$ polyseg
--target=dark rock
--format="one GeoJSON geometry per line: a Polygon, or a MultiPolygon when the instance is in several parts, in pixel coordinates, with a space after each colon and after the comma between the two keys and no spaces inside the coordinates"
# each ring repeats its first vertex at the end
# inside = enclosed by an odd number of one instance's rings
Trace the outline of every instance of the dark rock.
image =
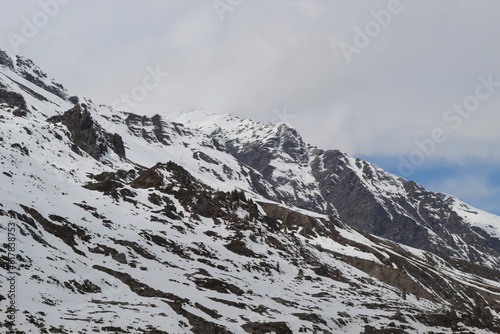
{"type": "Polygon", "coordinates": [[[258,322],[249,322],[241,326],[247,333],[254,334],[276,333],[279,334],[293,334],[293,333],[288,326],[286,322],[268,322],[264,323],[258,322]]]}
{"type": "Polygon", "coordinates": [[[29,156],[30,154],[29,149],[24,146],[23,146],[18,143],[13,143],[15,144],[11,144],[11,147],[18,150],[24,155],[29,156]]]}
{"type": "Polygon", "coordinates": [[[70,290],[75,292],[75,291],[81,294],[94,293],[98,293],[102,292],[100,287],[94,284],[94,283],[87,279],[85,279],[82,283],[75,281],[77,280],[72,280],[65,282],[64,281],[64,286],[70,290]]]}
{"type": "Polygon", "coordinates": [[[164,186],[164,177],[159,170],[166,169],[166,165],[160,163],[150,168],[141,172],[140,172],[138,177],[129,184],[135,188],[139,188],[143,189],[154,188],[164,186]]]}
{"type": "Polygon", "coordinates": [[[145,240],[151,241],[161,247],[163,247],[168,250],[168,251],[185,259],[187,259],[192,260],[190,256],[186,253],[185,249],[180,245],[171,240],[168,240],[156,234],[150,234],[144,231],[140,234],[147,239],[145,240]]]}
{"type": "Polygon", "coordinates": [[[224,247],[233,252],[239,255],[245,256],[248,257],[257,258],[261,257],[261,256],[257,254],[247,247],[244,241],[236,239],[232,239],[228,244],[224,245],[224,247]]]}
{"type": "Polygon", "coordinates": [[[234,307],[241,309],[245,309],[249,306],[245,304],[244,303],[231,301],[214,297],[207,297],[210,299],[217,302],[234,307]]]}
{"type": "Polygon", "coordinates": [[[113,243],[120,245],[130,248],[137,254],[149,260],[156,260],[156,257],[150,253],[138,244],[138,243],[127,240],[119,240],[113,239],[113,243]]]}
{"type": "Polygon", "coordinates": [[[154,297],[163,298],[182,303],[187,301],[171,293],[166,293],[162,291],[153,288],[144,283],[137,280],[128,274],[129,273],[120,272],[98,265],[94,265],[93,268],[106,273],[118,279],[128,286],[131,290],[133,292],[140,296],[145,297],[154,297]]]}
{"type": "Polygon", "coordinates": [[[68,98],[68,101],[74,104],[74,105],[78,105],[79,103],[79,98],[76,96],[72,96],[68,98]]]}
{"type": "MultiPolygon", "coordinates": [[[[443,195],[431,192],[412,181],[408,181],[386,173],[373,170],[369,163],[359,159],[356,163],[362,170],[368,182],[385,182],[389,184],[397,180],[403,183],[407,197],[396,195],[390,198],[377,198],[377,194],[369,190],[357,174],[345,163],[346,156],[341,152],[334,150],[324,152],[315,158],[312,164],[314,176],[319,182],[322,195],[330,203],[334,205],[341,220],[349,225],[360,228],[367,232],[407,245],[435,253],[453,257],[464,258],[464,249],[451,234],[457,234],[468,244],[472,245],[481,252],[500,258],[500,241],[485,234],[479,235],[459,217],[445,201],[443,195]],[[429,230],[436,234],[439,238],[431,237],[429,230]]],[[[486,260],[473,248],[468,247],[466,261],[480,263],[486,260]]]]}
{"type": "Polygon", "coordinates": [[[119,157],[124,158],[126,157],[126,153],[123,140],[121,136],[119,134],[115,133],[114,134],[106,133],[106,137],[112,149],[119,157]]]}
{"type": "Polygon", "coordinates": [[[120,327],[114,326],[103,326],[101,329],[101,331],[105,332],[122,333],[128,333],[128,330],[125,330],[120,327]]]}
{"type": "MultiPolygon", "coordinates": [[[[285,124],[280,124],[276,132],[275,136],[268,138],[264,141],[256,140],[240,143],[238,139],[234,140],[228,140],[226,143],[226,151],[232,155],[240,161],[256,170],[262,174],[263,179],[275,186],[282,185],[287,185],[295,190],[295,194],[280,194],[268,198],[280,200],[295,206],[317,212],[323,212],[327,214],[334,214],[333,208],[321,197],[313,197],[305,199],[297,194],[303,190],[299,184],[300,180],[296,179],[282,178],[277,179],[273,177],[275,167],[270,164],[272,160],[279,157],[289,163],[302,166],[306,166],[309,160],[307,146],[303,141],[301,137],[296,130],[285,124]]],[[[259,193],[267,197],[269,195],[264,187],[259,187],[257,182],[255,186],[259,193]]],[[[254,181],[255,177],[254,175],[251,180],[254,181]]]]}
{"type": "Polygon", "coordinates": [[[65,219],[63,224],[56,224],[43,217],[39,212],[32,208],[23,205],[19,205],[24,209],[24,211],[30,215],[43,227],[45,231],[59,238],[73,249],[74,252],[80,255],[85,256],[85,254],[81,251],[75,247],[78,243],[76,242],[76,238],[89,242],[90,237],[84,229],[76,225],[69,222],[65,219]]]}
{"type": "Polygon", "coordinates": [[[408,334],[408,332],[402,329],[396,328],[390,328],[378,329],[372,326],[368,325],[366,325],[364,329],[365,329],[363,333],[361,334],[408,334]]]}
{"type": "Polygon", "coordinates": [[[91,115],[86,109],[82,109],[78,106],[75,107],[67,111],[62,115],[52,117],[47,120],[52,123],[61,123],[67,127],[71,135],[72,140],[78,148],[87,153],[95,159],[98,160],[107,153],[109,148],[123,158],[125,158],[125,150],[123,142],[121,138],[118,134],[110,134],[105,131],[92,119],[91,115]]]}
{"type": "Polygon", "coordinates": [[[213,278],[206,278],[196,278],[194,281],[198,287],[216,291],[222,293],[231,293],[240,296],[244,294],[243,290],[233,284],[225,282],[221,280],[213,278]]]}
{"type": "Polygon", "coordinates": [[[61,98],[62,99],[66,100],[67,96],[66,90],[61,84],[52,82],[48,85],[46,82],[48,78],[47,74],[42,71],[29,59],[20,56],[16,56],[16,62],[17,72],[25,79],[29,81],[39,87],[61,98]]]}
{"type": "Polygon", "coordinates": [[[156,114],[151,119],[152,124],[154,125],[154,129],[153,132],[158,142],[162,143],[165,145],[169,145],[170,143],[170,137],[164,132],[164,128],[162,119],[160,115],[156,114]]]}
{"type": "Polygon", "coordinates": [[[196,307],[213,318],[216,319],[218,319],[222,317],[223,316],[219,314],[217,310],[214,310],[206,307],[196,302],[195,305],[196,307]]]}
{"type": "Polygon", "coordinates": [[[14,64],[12,59],[2,50],[0,50],[0,65],[3,65],[7,67],[12,70],[14,70],[14,64]]]}
{"type": "Polygon", "coordinates": [[[162,298],[164,302],[168,304],[176,313],[186,318],[192,326],[191,332],[197,334],[232,334],[225,327],[208,321],[187,311],[183,308],[183,304],[188,302],[188,300],[179,297],[174,294],[161,291],[153,288],[137,280],[128,274],[126,273],[120,272],[98,265],[94,265],[92,268],[105,272],[118,279],[128,286],[135,293],[143,297],[153,297],[162,298]]]}
{"type": "Polygon", "coordinates": [[[93,253],[102,254],[106,256],[110,256],[116,261],[123,264],[127,264],[126,256],[124,253],[120,253],[115,249],[111,247],[104,245],[96,245],[96,246],[92,248],[88,248],[91,253],[93,253]]]}
{"type": "Polygon", "coordinates": [[[135,175],[135,170],[131,170],[127,171],[123,170],[119,170],[116,172],[104,172],[100,174],[96,175],[91,175],[89,176],[98,182],[90,182],[83,186],[85,188],[91,190],[103,192],[105,195],[109,195],[113,197],[117,201],[121,198],[130,201],[129,197],[130,198],[137,196],[133,191],[124,187],[128,180],[132,179],[135,175]]]}
{"type": "Polygon", "coordinates": [[[21,113],[26,116],[27,111],[27,107],[26,102],[24,98],[21,94],[11,91],[7,91],[6,89],[0,88],[0,101],[6,104],[10,107],[15,108],[21,113]]]}
{"type": "Polygon", "coordinates": [[[326,325],[327,324],[325,320],[318,315],[313,313],[293,313],[292,315],[296,316],[297,317],[301,320],[307,321],[318,324],[322,324],[326,325]]]}
{"type": "Polygon", "coordinates": [[[161,143],[165,145],[170,145],[170,137],[166,133],[164,128],[164,124],[160,115],[156,115],[151,118],[131,113],[128,113],[125,122],[131,132],[135,135],[144,139],[149,143],[156,142],[161,143]],[[146,127],[152,127],[153,130],[146,129],[146,127]]]}
{"type": "Polygon", "coordinates": [[[211,157],[204,153],[200,151],[195,151],[197,152],[193,152],[193,158],[197,160],[202,160],[208,163],[217,165],[221,164],[219,162],[211,158],[211,157]]]}

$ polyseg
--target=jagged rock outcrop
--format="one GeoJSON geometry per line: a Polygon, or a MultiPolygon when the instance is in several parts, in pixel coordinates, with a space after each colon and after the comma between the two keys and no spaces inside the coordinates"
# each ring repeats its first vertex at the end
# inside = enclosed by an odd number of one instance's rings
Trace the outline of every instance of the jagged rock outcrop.
{"type": "Polygon", "coordinates": [[[78,152],[78,148],[87,153],[94,158],[98,160],[107,153],[109,148],[124,159],[126,154],[123,141],[120,135],[108,133],[95,123],[89,111],[78,106],[75,107],[67,111],[62,115],[49,118],[47,121],[53,123],[61,123],[67,127],[71,135],[71,139],[75,145],[74,150],[78,152]]]}
{"type": "Polygon", "coordinates": [[[0,50],[0,65],[3,65],[12,70],[14,70],[14,63],[10,56],[4,51],[2,50],[0,50]]]}
{"type": "Polygon", "coordinates": [[[143,116],[131,113],[128,113],[125,121],[130,131],[136,135],[141,137],[149,142],[158,142],[164,145],[170,145],[171,143],[169,135],[164,130],[163,121],[160,115],[156,115],[151,118],[143,115],[143,116]],[[151,130],[146,130],[146,128],[151,128],[151,130]]]}
{"type": "MultiPolygon", "coordinates": [[[[323,197],[337,209],[340,218],[343,222],[379,236],[414,247],[427,250],[434,253],[461,258],[477,263],[485,263],[489,261],[483,254],[488,254],[496,259],[500,258],[500,240],[486,234],[480,235],[461,217],[453,209],[446,201],[447,196],[428,191],[416,183],[387,173],[375,166],[359,159],[355,160],[338,151],[324,151],[316,156],[312,164],[314,176],[318,180],[323,197]]],[[[498,259],[493,262],[499,265],[498,259]]]]}
{"type": "Polygon", "coordinates": [[[327,214],[335,214],[335,210],[320,194],[316,184],[302,178],[309,170],[309,159],[308,148],[296,130],[285,124],[270,127],[265,133],[264,138],[252,137],[247,140],[243,140],[237,136],[228,136],[224,138],[224,145],[227,151],[239,160],[260,172],[266,181],[270,182],[273,186],[280,190],[284,202],[289,203],[298,207],[327,214]],[[295,167],[287,169],[286,165],[295,167]]]}
{"type": "Polygon", "coordinates": [[[489,233],[480,225],[476,227],[470,219],[474,214],[468,214],[466,209],[457,212],[457,200],[450,196],[428,191],[416,183],[388,173],[368,162],[350,157],[337,150],[322,150],[306,145],[296,130],[287,125],[256,122],[226,115],[216,115],[199,112],[188,112],[174,117],[175,120],[181,120],[190,126],[213,136],[220,146],[239,160],[260,172],[267,182],[280,191],[282,202],[315,212],[336,215],[344,222],[379,236],[417,248],[490,266],[496,268],[500,268],[500,238],[489,233]]]}
{"type": "Polygon", "coordinates": [[[46,73],[44,72],[29,59],[25,58],[21,56],[16,56],[16,61],[15,63],[17,72],[25,79],[45,90],[59,97],[64,100],[68,98],[65,88],[60,84],[49,79],[46,73]]]}
{"type": "Polygon", "coordinates": [[[21,94],[11,91],[5,89],[0,86],[0,104],[4,103],[8,106],[14,109],[13,113],[17,116],[24,116],[28,113],[26,102],[24,98],[21,94]]]}

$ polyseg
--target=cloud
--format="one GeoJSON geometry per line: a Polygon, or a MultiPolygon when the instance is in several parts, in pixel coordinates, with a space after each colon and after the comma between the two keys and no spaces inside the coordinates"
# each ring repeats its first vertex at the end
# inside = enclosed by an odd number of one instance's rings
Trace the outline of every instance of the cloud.
{"type": "Polygon", "coordinates": [[[428,188],[433,190],[455,195],[466,202],[485,210],[493,213],[500,214],[500,209],[498,205],[500,198],[500,184],[489,179],[485,175],[477,174],[462,175],[432,182],[427,185],[428,188]]]}
{"type": "Polygon", "coordinates": [[[498,191],[498,189],[493,188],[489,182],[482,177],[478,177],[473,175],[463,176],[456,178],[449,178],[438,182],[430,186],[430,188],[441,189],[440,191],[449,194],[453,194],[458,197],[465,199],[467,198],[482,199],[489,196],[498,191]]]}
{"type": "MultiPolygon", "coordinates": [[[[171,75],[137,107],[136,112],[149,114],[197,108],[230,113],[259,120],[271,120],[275,115],[272,110],[285,108],[295,116],[293,125],[299,129],[306,141],[324,148],[336,148],[352,154],[391,155],[410,154],[416,147],[415,141],[427,138],[435,128],[449,125],[442,120],[444,112],[474,92],[479,76],[491,75],[500,82],[498,63],[500,44],[496,43],[500,26],[496,13],[500,11],[500,3],[492,1],[477,2],[449,0],[434,2],[400,0],[400,9],[360,53],[353,55],[351,63],[347,63],[339,44],[354,43],[358,29],[364,30],[374,19],[374,14],[388,9],[388,1],[356,2],[307,0],[260,0],[244,1],[225,13],[222,21],[210,1],[104,1],[70,1],[43,27],[35,38],[20,46],[20,52],[34,60],[75,94],[87,96],[99,103],[108,104],[141,83],[148,67],[159,66],[171,75]]],[[[427,160],[432,161],[443,159],[457,162],[472,156],[499,161],[497,126],[500,120],[497,107],[500,103],[500,90],[487,99],[458,129],[449,132],[449,137],[427,160]]],[[[5,3],[0,14],[2,48],[9,49],[8,32],[21,32],[24,17],[31,17],[41,8],[38,3],[11,1],[5,3]]]]}

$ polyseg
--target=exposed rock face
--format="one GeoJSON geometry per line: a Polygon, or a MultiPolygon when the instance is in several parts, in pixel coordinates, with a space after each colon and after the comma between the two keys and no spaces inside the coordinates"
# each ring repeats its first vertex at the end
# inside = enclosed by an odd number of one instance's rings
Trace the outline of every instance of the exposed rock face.
{"type": "Polygon", "coordinates": [[[281,191],[283,201],[304,209],[331,214],[335,214],[335,209],[323,199],[318,190],[317,184],[311,183],[302,179],[303,173],[307,173],[309,168],[308,162],[309,158],[307,146],[303,141],[301,137],[296,130],[285,124],[279,124],[276,129],[270,128],[271,135],[267,136],[264,140],[259,140],[262,138],[255,137],[248,141],[243,141],[236,137],[235,138],[229,137],[225,139],[225,146],[228,152],[239,160],[257,170],[263,175],[264,179],[272,184],[278,189],[292,189],[289,191],[281,191]],[[283,171],[282,167],[287,164],[293,165],[299,167],[287,171],[283,171]]]}
{"type": "Polygon", "coordinates": [[[224,146],[216,137],[206,135],[194,129],[175,121],[171,121],[165,116],[156,115],[152,117],[142,116],[131,113],[126,113],[123,122],[125,123],[128,134],[131,134],[135,140],[139,141],[143,140],[150,144],[158,144],[157,148],[165,145],[165,149],[175,151],[175,146],[182,145],[183,149],[190,150],[189,156],[200,162],[200,170],[207,173],[212,173],[216,177],[218,181],[243,180],[249,185],[251,189],[268,199],[281,201],[285,201],[285,195],[273,187],[266,180],[263,175],[254,169],[247,166],[244,162],[234,159],[226,150],[224,146]],[[229,158],[232,162],[237,161],[236,165],[228,166],[226,158],[229,158]],[[194,140],[196,141],[196,148],[191,142],[192,147],[187,143],[194,140]]]}
{"type": "Polygon", "coordinates": [[[136,135],[141,137],[149,142],[156,142],[161,143],[165,145],[170,145],[170,139],[164,130],[163,120],[160,115],[156,115],[151,118],[144,116],[136,115],[138,114],[129,113],[125,121],[129,129],[136,135]],[[146,128],[152,128],[152,130],[146,130],[146,128]]]}
{"type": "Polygon", "coordinates": [[[3,65],[7,67],[12,70],[14,69],[14,64],[12,59],[2,50],[0,50],[0,65],[3,65]]]}
{"type": "Polygon", "coordinates": [[[154,133],[157,140],[165,145],[169,145],[170,141],[170,139],[165,133],[163,130],[163,121],[160,115],[156,114],[151,119],[151,121],[154,127],[154,133]]]}
{"type": "MultiPolygon", "coordinates": [[[[480,228],[471,226],[464,218],[455,211],[454,199],[449,196],[428,191],[416,183],[388,173],[376,166],[360,159],[354,159],[337,150],[321,150],[306,145],[296,130],[284,124],[275,125],[250,121],[228,116],[214,117],[213,123],[202,121],[198,123],[192,122],[193,127],[211,134],[221,147],[239,160],[260,172],[265,180],[280,192],[279,200],[290,205],[320,213],[337,215],[343,222],[379,236],[417,248],[495,267],[500,266],[500,240],[490,235],[480,228]],[[219,124],[228,126],[223,128],[219,124]],[[478,246],[468,247],[472,244],[478,246]]],[[[183,120],[199,117],[195,112],[186,117],[179,116],[183,120]]],[[[210,118],[211,114],[202,117],[210,118]]]]}
{"type": "Polygon", "coordinates": [[[384,204],[377,200],[376,195],[367,188],[363,181],[348,165],[344,160],[346,156],[338,151],[327,151],[318,156],[312,163],[314,175],[319,182],[322,195],[337,208],[340,218],[347,223],[360,228],[371,233],[397,241],[407,240],[416,247],[424,245],[423,244],[417,245],[422,238],[428,237],[427,230],[421,231],[412,217],[404,216],[398,217],[397,225],[390,217],[384,204]],[[408,239],[413,237],[413,241],[408,239]]]}
{"type": "Polygon", "coordinates": [[[77,106],[65,112],[63,115],[50,118],[48,121],[52,123],[58,123],[60,122],[67,127],[71,135],[72,140],[77,147],[92,156],[93,158],[98,160],[107,153],[109,148],[123,158],[125,157],[125,150],[122,138],[117,134],[110,134],[105,131],[96,124],[88,111],[77,106]]]}
{"type": "Polygon", "coordinates": [[[121,136],[120,135],[116,133],[112,134],[106,132],[105,134],[108,142],[112,150],[119,156],[123,158],[127,157],[126,156],[126,153],[124,145],[124,143],[121,136]]]}
{"type": "Polygon", "coordinates": [[[150,188],[164,186],[164,178],[160,171],[163,169],[166,169],[166,165],[160,163],[140,173],[139,177],[131,182],[131,186],[135,188],[141,188],[145,189],[150,188]]]}
{"type": "Polygon", "coordinates": [[[252,322],[246,324],[242,327],[247,333],[256,334],[275,333],[290,334],[294,334],[289,328],[285,322],[276,322],[260,323],[252,322]]]}
{"type": "Polygon", "coordinates": [[[462,258],[478,263],[485,262],[484,253],[500,258],[500,240],[487,235],[479,235],[455,212],[446,201],[446,196],[428,191],[416,183],[388,174],[361,160],[349,162],[345,155],[338,151],[325,151],[317,156],[312,163],[314,176],[318,180],[323,197],[337,209],[340,219],[347,224],[360,228],[370,233],[417,248],[440,254],[462,258]],[[392,193],[381,194],[375,187],[393,187],[392,193]],[[477,245],[474,250],[466,245],[477,245]],[[353,169],[353,162],[358,169],[353,169]],[[375,186],[371,187],[372,182],[375,186]]]}
{"type": "Polygon", "coordinates": [[[45,72],[44,72],[29,59],[17,55],[16,60],[16,69],[19,74],[25,79],[51,93],[65,100],[67,98],[67,94],[65,88],[60,84],[56,82],[50,80],[45,72]]]}
{"type": "Polygon", "coordinates": [[[24,98],[21,94],[11,91],[9,91],[0,87],[0,103],[4,103],[8,105],[8,106],[12,108],[16,108],[25,115],[27,111],[27,109],[26,102],[24,98]]]}

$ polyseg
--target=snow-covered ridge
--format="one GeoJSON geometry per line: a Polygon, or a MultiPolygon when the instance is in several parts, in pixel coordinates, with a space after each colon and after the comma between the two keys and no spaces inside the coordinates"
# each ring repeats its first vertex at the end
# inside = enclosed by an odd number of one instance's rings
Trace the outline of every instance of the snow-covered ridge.
{"type": "Polygon", "coordinates": [[[450,202],[452,206],[454,211],[468,223],[472,226],[476,227],[499,239],[500,239],[500,217],[496,215],[487,212],[473,207],[462,201],[458,197],[448,195],[446,200],[450,202]]]}
{"type": "Polygon", "coordinates": [[[17,73],[1,65],[0,78],[0,88],[2,88],[6,91],[13,92],[22,95],[28,107],[27,111],[42,119],[57,115],[71,108],[74,104],[51,93],[21,76],[17,73]]]}
{"type": "Polygon", "coordinates": [[[252,142],[252,140],[267,140],[275,136],[279,128],[278,124],[267,122],[255,122],[249,119],[242,118],[228,114],[218,114],[200,110],[192,110],[190,111],[184,111],[176,113],[170,113],[165,116],[170,120],[181,123],[189,127],[197,129],[208,135],[221,132],[224,128],[224,134],[227,139],[233,139],[239,142],[252,142]]]}
{"type": "Polygon", "coordinates": [[[187,112],[173,113],[166,116],[171,120],[182,123],[189,127],[199,130],[210,136],[228,152],[242,162],[258,170],[283,196],[286,202],[308,209],[317,209],[322,212],[330,214],[336,214],[335,209],[323,200],[317,182],[313,176],[310,164],[310,148],[302,139],[296,129],[284,123],[257,122],[227,114],[215,114],[204,111],[194,110],[187,112]]]}
{"type": "Polygon", "coordinates": [[[500,230],[500,218],[493,215],[484,215],[480,213],[471,221],[470,214],[466,216],[463,210],[456,210],[457,206],[451,205],[439,194],[432,193],[415,183],[393,174],[388,173],[377,166],[365,161],[351,157],[337,151],[324,151],[308,145],[304,142],[296,130],[284,124],[257,122],[225,114],[215,114],[204,111],[190,111],[167,115],[169,119],[201,132],[211,137],[217,144],[234,157],[259,171],[268,182],[283,195],[282,200],[286,203],[309,210],[336,215],[349,223],[373,233],[411,246],[490,265],[494,267],[499,265],[500,250],[496,241],[500,230]],[[484,235],[479,235],[471,229],[472,225],[484,231],[484,235]],[[480,245],[479,249],[469,252],[470,243],[480,245]],[[447,219],[453,211],[459,219],[447,219]],[[360,209],[359,204],[369,209],[360,209]],[[484,219],[490,223],[483,224],[484,219]]]}
{"type": "Polygon", "coordinates": [[[20,77],[43,89],[45,91],[57,96],[58,97],[65,100],[69,98],[68,93],[64,87],[53,78],[49,76],[41,69],[29,59],[18,55],[14,57],[0,50],[0,66],[2,66],[4,70],[9,70],[15,73],[20,77]]]}

